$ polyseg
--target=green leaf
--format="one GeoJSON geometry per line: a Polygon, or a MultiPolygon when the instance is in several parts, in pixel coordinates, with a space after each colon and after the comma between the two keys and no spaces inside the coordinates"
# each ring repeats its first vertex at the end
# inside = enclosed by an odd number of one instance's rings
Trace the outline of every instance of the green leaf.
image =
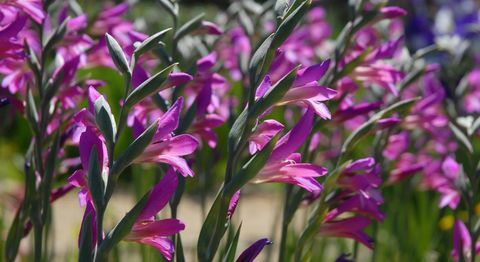
{"type": "Polygon", "coordinates": [[[105,188],[106,184],[103,178],[102,169],[100,161],[99,161],[97,149],[93,147],[89,157],[88,176],[88,185],[90,193],[96,209],[103,209],[104,205],[104,198],[105,188]]]}
{"type": "Polygon", "coordinates": [[[228,137],[228,147],[229,155],[233,154],[240,141],[243,131],[247,126],[248,114],[248,108],[245,108],[237,118],[229,132],[228,137]]]}
{"type": "Polygon", "coordinates": [[[137,46],[134,52],[137,57],[149,51],[157,46],[158,46],[159,41],[164,37],[166,33],[170,31],[173,28],[168,28],[153,35],[144,40],[141,44],[137,46]]]}
{"type": "Polygon", "coordinates": [[[367,121],[350,134],[345,141],[342,146],[341,152],[342,156],[351,149],[352,149],[359,140],[364,136],[374,129],[378,120],[382,118],[387,117],[395,113],[404,114],[419,98],[415,98],[404,100],[396,103],[383,110],[382,110],[375,114],[367,121]]]}
{"type": "Polygon", "coordinates": [[[245,11],[241,10],[240,10],[238,14],[238,19],[240,23],[240,24],[247,34],[248,35],[253,35],[255,29],[254,28],[254,24],[252,20],[247,14],[245,11]]]}
{"type": "Polygon", "coordinates": [[[174,20],[176,20],[178,16],[178,5],[177,3],[173,3],[169,0],[158,0],[159,4],[171,15],[174,20]]]}
{"type": "Polygon", "coordinates": [[[476,132],[480,127],[480,117],[476,118],[478,119],[475,119],[468,131],[468,135],[471,136],[476,133],[476,132]]]}
{"type": "Polygon", "coordinates": [[[274,8],[275,14],[277,19],[283,19],[283,17],[289,6],[289,1],[287,0],[276,0],[274,8]]]}
{"type": "Polygon", "coordinates": [[[246,184],[257,175],[260,170],[264,167],[272,152],[277,140],[277,136],[270,140],[268,144],[259,152],[252,157],[235,175],[231,180],[225,187],[225,194],[232,195],[246,184]]]}
{"type": "Polygon", "coordinates": [[[101,244],[98,251],[99,256],[102,258],[106,257],[109,251],[117,245],[131,230],[138,217],[142,211],[146,204],[150,195],[150,191],[144,195],[140,201],[127,213],[125,215],[122,219],[107,235],[104,240],[101,244]]]}
{"type": "Polygon", "coordinates": [[[37,110],[31,89],[28,89],[27,93],[26,108],[26,113],[28,121],[36,135],[39,135],[38,119],[38,115],[37,110]]]}
{"type": "Polygon", "coordinates": [[[112,176],[117,176],[135,160],[139,156],[143,153],[145,149],[151,142],[158,128],[158,121],[155,121],[139,136],[131,143],[115,162],[110,172],[112,176]]]}
{"type": "Polygon", "coordinates": [[[182,38],[192,32],[198,29],[201,25],[204,15],[203,13],[195,17],[180,27],[176,32],[174,36],[174,40],[177,42],[182,38]]]}
{"type": "Polygon", "coordinates": [[[470,154],[473,154],[473,147],[470,141],[466,135],[454,124],[450,122],[449,125],[448,123],[450,129],[453,133],[457,141],[466,149],[467,149],[470,154]]]}
{"type": "Polygon", "coordinates": [[[106,33],[105,38],[106,36],[106,41],[108,49],[112,59],[116,66],[122,73],[124,75],[130,76],[131,74],[131,70],[129,67],[128,62],[124,53],[122,49],[118,43],[110,34],[106,33]]]}
{"type": "Polygon", "coordinates": [[[272,87],[270,88],[269,92],[262,97],[254,104],[250,113],[253,117],[257,117],[264,112],[269,108],[281,100],[285,94],[289,89],[292,85],[295,79],[299,65],[293,69],[281,79],[272,87]]]}
{"type": "Polygon", "coordinates": [[[169,75],[178,63],[174,63],[151,77],[141,84],[131,92],[128,96],[125,101],[125,106],[130,107],[141,101],[143,99],[155,93],[159,92],[165,88],[167,88],[161,85],[167,80],[169,75]]]}
{"type": "Polygon", "coordinates": [[[283,43],[290,35],[298,23],[308,10],[310,5],[310,1],[304,1],[293,11],[290,13],[280,25],[277,30],[274,38],[272,42],[272,48],[275,49],[279,48],[283,43]]]}
{"type": "Polygon", "coordinates": [[[223,262],[234,262],[240,234],[240,233],[242,225],[241,223],[237,230],[233,239],[230,243],[227,243],[228,247],[227,252],[222,261],[223,262]]]}
{"type": "Polygon", "coordinates": [[[106,140],[109,145],[113,145],[115,142],[115,138],[117,130],[115,120],[108,103],[102,95],[100,98],[95,101],[94,105],[95,113],[95,117],[96,123],[106,140]]]}
{"type": "Polygon", "coordinates": [[[89,213],[85,218],[85,220],[83,221],[81,233],[81,237],[79,245],[79,260],[77,261],[83,262],[92,261],[93,250],[92,243],[92,237],[93,239],[91,223],[92,223],[92,213],[89,213]]]}
{"type": "Polygon", "coordinates": [[[256,88],[259,82],[263,75],[266,70],[263,70],[263,66],[268,67],[269,62],[265,62],[273,59],[274,52],[270,47],[274,38],[274,34],[269,35],[256,50],[251,59],[249,65],[250,85],[256,88]]]}
{"type": "Polygon", "coordinates": [[[198,261],[204,262],[205,261],[212,261],[217,249],[221,239],[226,231],[228,227],[228,221],[227,217],[228,205],[231,197],[223,197],[222,191],[220,191],[215,200],[202,226],[198,240],[197,245],[197,251],[198,261]]]}

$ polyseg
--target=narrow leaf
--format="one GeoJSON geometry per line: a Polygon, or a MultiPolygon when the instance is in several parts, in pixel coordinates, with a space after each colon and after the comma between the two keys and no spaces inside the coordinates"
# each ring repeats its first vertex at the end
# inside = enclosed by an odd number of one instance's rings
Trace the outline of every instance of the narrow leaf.
{"type": "Polygon", "coordinates": [[[222,261],[223,262],[234,262],[240,234],[242,224],[240,224],[233,239],[230,243],[228,243],[227,242],[228,246],[227,252],[222,261]]]}
{"type": "Polygon", "coordinates": [[[273,149],[276,143],[278,135],[270,140],[268,144],[259,152],[252,157],[235,175],[232,179],[225,187],[225,194],[232,195],[246,184],[257,175],[260,170],[265,166],[265,164],[270,156],[273,149]]]}
{"type": "Polygon", "coordinates": [[[466,149],[467,149],[470,154],[474,153],[473,152],[473,147],[470,141],[467,137],[457,126],[452,123],[449,123],[449,127],[450,129],[453,133],[458,142],[466,149]]]}
{"type": "Polygon", "coordinates": [[[116,176],[120,174],[126,168],[139,156],[142,154],[145,149],[151,142],[158,128],[158,121],[153,122],[143,133],[134,140],[120,156],[115,162],[111,170],[111,175],[116,176]]]}
{"type": "Polygon", "coordinates": [[[297,71],[299,67],[296,67],[290,71],[290,72],[277,82],[274,86],[270,88],[269,92],[267,93],[254,104],[252,108],[251,115],[256,117],[264,112],[270,107],[282,99],[285,94],[289,89],[292,85],[295,79],[297,71]]]}
{"type": "Polygon", "coordinates": [[[199,15],[195,17],[180,27],[176,32],[174,36],[174,40],[178,42],[183,37],[199,28],[201,25],[202,20],[204,16],[203,12],[202,14],[199,15]]]}
{"type": "Polygon", "coordinates": [[[110,34],[106,33],[105,37],[106,37],[107,46],[112,59],[116,66],[122,73],[124,75],[131,75],[131,71],[128,65],[128,63],[125,55],[122,49],[119,44],[110,34]]]}
{"type": "Polygon", "coordinates": [[[87,261],[92,261],[92,256],[93,252],[92,241],[93,236],[92,235],[92,229],[91,225],[92,221],[92,213],[88,213],[83,222],[82,229],[82,231],[80,235],[81,236],[79,248],[79,258],[78,258],[80,262],[87,261]]]}
{"type": "Polygon", "coordinates": [[[263,76],[261,71],[265,71],[267,70],[262,70],[263,65],[264,66],[266,58],[270,56],[273,58],[273,53],[269,54],[270,47],[272,43],[273,37],[274,39],[274,34],[269,35],[256,50],[251,59],[249,64],[250,84],[252,86],[256,87],[258,83],[263,76]]]}
{"type": "Polygon", "coordinates": [[[130,107],[141,101],[143,99],[149,96],[162,90],[162,85],[167,79],[169,75],[177,64],[178,63],[174,63],[156,74],[148,79],[137,87],[137,88],[132,91],[125,101],[125,106],[130,107]]]}
{"type": "Polygon", "coordinates": [[[135,51],[134,51],[136,56],[139,56],[149,51],[157,46],[158,46],[159,41],[164,37],[166,33],[170,31],[173,28],[168,28],[153,35],[144,40],[141,44],[136,47],[135,51]]]}
{"type": "Polygon", "coordinates": [[[102,168],[98,157],[98,153],[95,146],[90,153],[88,171],[88,185],[90,193],[96,209],[103,209],[104,205],[104,199],[105,185],[104,181],[102,177],[102,168]]]}
{"type": "Polygon", "coordinates": [[[123,239],[131,230],[138,217],[143,209],[149,198],[150,192],[146,193],[140,201],[131,209],[113,229],[109,232],[100,246],[98,252],[101,257],[103,257],[123,239]]]}
{"type": "Polygon", "coordinates": [[[384,117],[387,117],[394,113],[402,114],[408,110],[419,98],[414,98],[405,100],[398,102],[379,112],[375,114],[366,122],[359,127],[353,132],[349,135],[345,141],[342,146],[341,154],[343,155],[353,147],[361,138],[372,130],[373,130],[376,125],[377,121],[384,117]]]}
{"type": "Polygon", "coordinates": [[[288,15],[278,28],[275,34],[275,36],[272,42],[272,48],[276,49],[280,47],[283,43],[290,35],[300,20],[305,14],[307,12],[310,5],[310,1],[305,1],[299,5],[292,13],[288,15]]]}
{"type": "Polygon", "coordinates": [[[117,130],[115,120],[108,103],[102,96],[96,100],[94,105],[95,113],[95,117],[96,123],[100,130],[104,136],[108,144],[113,145],[115,142],[115,138],[117,130]]]}

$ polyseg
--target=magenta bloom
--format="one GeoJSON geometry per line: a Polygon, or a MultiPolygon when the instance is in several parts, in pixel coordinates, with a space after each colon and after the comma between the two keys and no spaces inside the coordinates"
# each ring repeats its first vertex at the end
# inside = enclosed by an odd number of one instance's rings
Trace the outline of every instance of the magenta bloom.
{"type": "MultiPolygon", "coordinates": [[[[328,171],[324,168],[310,163],[302,163],[300,154],[295,152],[303,143],[307,137],[312,127],[313,121],[313,110],[308,110],[295,127],[291,130],[278,141],[266,164],[252,181],[254,183],[259,183],[276,182],[293,184],[301,187],[311,192],[318,192],[322,190],[322,186],[315,178],[325,175],[328,171]]],[[[267,133],[272,131],[267,130],[267,133]]]]}
{"type": "Polygon", "coordinates": [[[373,239],[368,236],[368,235],[362,231],[371,224],[370,219],[363,217],[353,217],[329,222],[323,224],[320,228],[319,235],[329,237],[351,238],[363,244],[369,248],[373,248],[373,239]]]}
{"type": "Polygon", "coordinates": [[[258,151],[261,151],[266,144],[279,132],[285,127],[277,121],[272,119],[268,119],[259,124],[256,129],[254,133],[250,136],[249,148],[250,154],[254,154],[258,151]]]}
{"type": "MultiPolygon", "coordinates": [[[[450,256],[454,257],[455,261],[459,261],[460,255],[462,253],[465,260],[470,260],[472,253],[472,242],[470,234],[464,223],[460,220],[456,220],[454,224],[453,231],[453,249],[450,256]]],[[[475,243],[475,252],[480,254],[480,243],[475,243]]]]}
{"type": "Polygon", "coordinates": [[[266,238],[264,238],[257,241],[241,253],[241,255],[237,258],[236,262],[253,262],[257,256],[258,256],[265,246],[272,244],[273,243],[266,238]]]}
{"type": "Polygon", "coordinates": [[[193,172],[184,158],[181,157],[194,153],[199,143],[195,137],[185,134],[175,136],[171,133],[178,127],[180,112],[183,102],[183,98],[180,97],[162,117],[157,121],[159,122],[158,129],[151,144],[144,150],[143,154],[134,161],[138,163],[147,162],[165,163],[172,166],[184,176],[194,176],[193,172]]]}
{"type": "Polygon", "coordinates": [[[7,1],[3,1],[0,3],[0,7],[2,10],[6,6],[13,6],[17,8],[25,13],[33,20],[38,24],[42,24],[44,19],[46,15],[43,9],[42,1],[40,0],[5,0],[7,1]]]}
{"type": "Polygon", "coordinates": [[[155,220],[155,215],[165,207],[177,188],[178,180],[177,176],[173,170],[170,168],[160,182],[154,186],[150,193],[149,197],[145,206],[134,225],[131,231],[127,236],[125,240],[149,245],[157,249],[167,260],[171,260],[174,252],[174,244],[168,237],[178,233],[185,229],[185,225],[179,220],[175,219],[169,219],[155,220]]]}
{"type": "MultiPolygon", "coordinates": [[[[304,107],[311,108],[315,111],[316,114],[324,119],[330,119],[331,115],[327,107],[323,102],[327,101],[333,98],[337,95],[337,91],[318,85],[317,81],[322,78],[329,67],[330,61],[327,60],[319,64],[307,67],[299,70],[292,86],[277,104],[277,106],[280,106],[288,104],[297,104],[304,107]]],[[[257,88],[256,95],[257,98],[263,97],[271,87],[270,76],[267,75],[260,86],[257,88]]]]}

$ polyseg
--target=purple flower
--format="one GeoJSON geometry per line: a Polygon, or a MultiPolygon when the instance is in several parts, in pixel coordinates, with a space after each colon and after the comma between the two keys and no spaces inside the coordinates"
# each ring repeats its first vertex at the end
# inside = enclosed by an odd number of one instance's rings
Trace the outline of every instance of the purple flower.
{"type": "MultiPolygon", "coordinates": [[[[460,255],[462,254],[465,260],[470,260],[472,253],[472,242],[470,234],[467,228],[464,223],[460,220],[456,220],[454,224],[453,231],[453,249],[450,255],[455,258],[455,261],[459,261],[460,255]]],[[[475,243],[475,252],[480,254],[480,243],[475,243]]]]}
{"type": "Polygon", "coordinates": [[[339,220],[327,222],[321,225],[319,233],[320,236],[333,237],[350,238],[355,240],[363,244],[370,249],[373,248],[373,239],[368,236],[363,230],[370,225],[371,221],[368,218],[359,216],[360,217],[355,217],[347,218],[339,220]]]}
{"type": "MultiPolygon", "coordinates": [[[[322,63],[304,68],[299,70],[292,86],[286,93],[282,99],[275,105],[280,106],[290,104],[297,104],[304,107],[311,108],[315,111],[316,114],[324,119],[330,119],[331,115],[327,107],[323,102],[327,101],[333,98],[337,95],[337,91],[318,85],[317,81],[322,78],[329,67],[330,61],[327,60],[322,63]]],[[[256,94],[257,98],[263,97],[271,87],[270,78],[268,74],[257,89],[256,94]]]]}
{"type": "Polygon", "coordinates": [[[183,98],[180,97],[163,116],[158,119],[158,128],[153,140],[149,146],[144,151],[142,155],[137,158],[134,162],[140,163],[145,162],[150,162],[165,163],[172,166],[184,176],[194,176],[193,172],[190,168],[185,159],[181,157],[194,153],[199,143],[195,137],[185,134],[173,136],[172,132],[178,127],[180,112],[183,102],[183,98]]]}
{"type": "Polygon", "coordinates": [[[277,143],[265,165],[253,180],[252,183],[261,183],[274,182],[287,183],[297,185],[311,192],[318,192],[322,190],[322,186],[315,178],[326,174],[327,170],[323,167],[308,163],[302,163],[300,154],[295,152],[303,143],[309,134],[313,123],[313,110],[308,110],[295,127],[280,139],[277,143]]]}
{"type": "Polygon", "coordinates": [[[250,137],[249,148],[250,154],[254,155],[257,151],[261,151],[266,144],[279,132],[285,127],[277,121],[272,119],[264,120],[264,121],[258,125],[255,131],[250,137]]]}
{"type": "Polygon", "coordinates": [[[236,262],[253,262],[257,256],[258,256],[265,246],[272,244],[273,243],[266,238],[264,238],[259,240],[254,243],[240,254],[241,255],[237,258],[236,262]]]}
{"type": "Polygon", "coordinates": [[[144,208],[138,217],[130,233],[126,236],[125,240],[149,245],[157,249],[167,260],[171,260],[174,252],[174,244],[168,237],[176,234],[185,229],[185,225],[178,219],[169,219],[155,220],[155,215],[165,207],[177,188],[178,182],[177,174],[170,168],[159,183],[153,187],[144,208]]]}
{"type": "Polygon", "coordinates": [[[44,19],[46,15],[43,9],[42,1],[40,0],[7,0],[0,3],[1,10],[2,9],[6,7],[4,6],[13,6],[17,8],[25,13],[33,20],[38,24],[42,24],[44,19]]]}

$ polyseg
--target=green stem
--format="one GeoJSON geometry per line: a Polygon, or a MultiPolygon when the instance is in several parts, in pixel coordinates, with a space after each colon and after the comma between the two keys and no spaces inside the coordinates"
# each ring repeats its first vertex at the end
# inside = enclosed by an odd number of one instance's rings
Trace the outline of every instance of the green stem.
{"type": "Polygon", "coordinates": [[[37,262],[41,262],[42,258],[43,240],[43,225],[38,223],[35,223],[34,226],[34,261],[37,262]]]}
{"type": "Polygon", "coordinates": [[[290,222],[291,221],[287,220],[286,214],[288,211],[288,205],[290,197],[292,192],[293,186],[289,184],[287,184],[285,190],[286,188],[285,193],[284,208],[283,212],[284,212],[282,220],[281,238],[280,242],[279,251],[279,256],[278,261],[281,262],[285,261],[286,257],[286,245],[288,234],[288,227],[290,222]]]}

